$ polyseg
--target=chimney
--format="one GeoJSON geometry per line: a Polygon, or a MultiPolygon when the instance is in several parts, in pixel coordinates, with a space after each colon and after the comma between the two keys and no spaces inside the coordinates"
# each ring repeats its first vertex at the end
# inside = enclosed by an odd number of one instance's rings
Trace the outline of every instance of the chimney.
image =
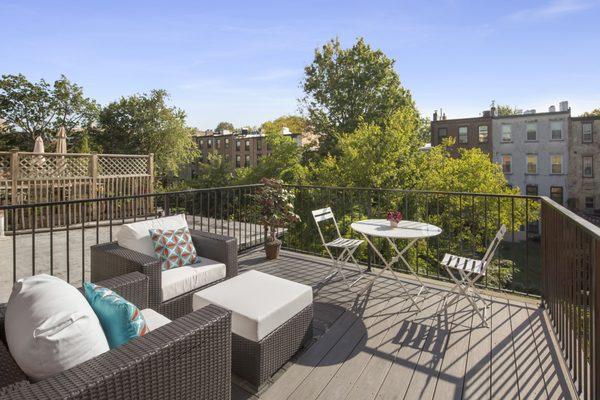
{"type": "Polygon", "coordinates": [[[438,117],[438,113],[436,109],[433,114],[433,121],[437,121],[438,117]]]}
{"type": "Polygon", "coordinates": [[[446,115],[447,114],[443,113],[441,119],[442,120],[446,121],[444,120],[446,120],[446,115]]]}
{"type": "Polygon", "coordinates": [[[559,104],[559,109],[561,112],[565,112],[569,110],[569,108],[568,101],[561,101],[559,104]]]}
{"type": "Polygon", "coordinates": [[[497,110],[495,106],[492,106],[490,110],[491,112],[491,116],[493,117],[497,117],[497,110]]]}
{"type": "Polygon", "coordinates": [[[552,113],[556,112],[556,107],[553,105],[551,105],[550,107],[549,105],[548,112],[552,113]]]}

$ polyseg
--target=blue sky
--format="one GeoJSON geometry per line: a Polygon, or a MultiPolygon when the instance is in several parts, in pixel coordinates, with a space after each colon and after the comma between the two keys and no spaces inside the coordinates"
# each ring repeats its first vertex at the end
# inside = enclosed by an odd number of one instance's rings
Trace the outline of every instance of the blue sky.
{"type": "Polygon", "coordinates": [[[297,112],[303,68],[312,60],[314,49],[337,35],[346,47],[360,36],[396,60],[396,68],[404,85],[411,91],[420,111],[427,116],[441,106],[449,117],[473,116],[489,106],[491,100],[528,109],[546,110],[549,105],[568,99],[575,114],[600,106],[600,0],[480,1],[447,0],[443,1],[183,1],[22,1],[2,0],[0,6],[0,73],[22,73],[31,79],[55,80],[61,73],[84,87],[86,94],[104,104],[121,96],[161,88],[170,92],[172,103],[187,111],[189,124],[201,128],[213,128],[221,120],[232,121],[236,126],[255,125],[284,114],[297,112]]]}

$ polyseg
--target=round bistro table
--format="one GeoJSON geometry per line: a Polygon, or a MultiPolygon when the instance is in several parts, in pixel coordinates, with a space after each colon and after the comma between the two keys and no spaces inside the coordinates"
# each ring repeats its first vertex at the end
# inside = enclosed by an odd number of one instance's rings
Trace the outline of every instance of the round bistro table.
{"type": "MultiPolygon", "coordinates": [[[[396,274],[392,269],[392,265],[400,260],[404,263],[410,272],[417,280],[421,286],[420,290],[415,297],[418,297],[425,288],[424,284],[403,255],[420,239],[424,239],[437,236],[442,233],[442,229],[434,225],[420,222],[405,220],[399,222],[397,227],[391,227],[389,221],[385,219],[370,219],[352,223],[351,228],[357,232],[361,233],[369,245],[382,261],[385,267],[372,279],[371,285],[387,270],[391,273],[415,306],[420,309],[414,297],[410,295],[406,287],[396,274]],[[370,237],[378,237],[386,239],[395,253],[388,261],[385,258],[371,240],[370,237]],[[408,243],[401,251],[396,244],[396,240],[407,240],[408,243]]],[[[365,289],[370,286],[368,284],[365,289]]]]}

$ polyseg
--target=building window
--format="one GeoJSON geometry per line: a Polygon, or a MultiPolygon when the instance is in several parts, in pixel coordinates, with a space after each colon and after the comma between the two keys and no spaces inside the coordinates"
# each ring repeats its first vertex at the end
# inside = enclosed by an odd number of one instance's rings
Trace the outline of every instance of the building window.
{"type": "Polygon", "coordinates": [[[562,121],[552,121],[551,124],[551,139],[554,140],[561,140],[562,138],[562,128],[563,124],[562,121]]]}
{"type": "Polygon", "coordinates": [[[586,178],[592,178],[593,176],[593,156],[583,156],[583,177],[586,178]]]}
{"type": "Polygon", "coordinates": [[[582,125],[582,142],[585,143],[592,143],[593,141],[593,137],[592,122],[583,122],[582,125]]]}
{"type": "Polygon", "coordinates": [[[460,144],[467,144],[468,142],[468,127],[459,127],[459,135],[458,139],[460,144]]]}
{"type": "Polygon", "coordinates": [[[530,185],[526,185],[526,195],[531,196],[537,196],[538,194],[538,185],[528,184],[530,185]]]}
{"type": "Polygon", "coordinates": [[[229,138],[225,138],[225,148],[229,148],[230,143],[230,139],[229,138]]]}
{"type": "Polygon", "coordinates": [[[212,148],[212,139],[207,139],[207,148],[210,148],[208,149],[212,148]]]}
{"type": "Polygon", "coordinates": [[[441,128],[438,128],[438,142],[441,143],[443,139],[445,139],[447,136],[447,128],[443,127],[439,127],[441,128]]]}
{"type": "Polygon", "coordinates": [[[215,144],[217,149],[220,149],[220,145],[221,143],[220,139],[215,139],[215,144]]]}
{"type": "Polygon", "coordinates": [[[511,125],[507,124],[503,124],[502,127],[502,142],[511,142],[512,140],[512,130],[511,125]]]}
{"type": "Polygon", "coordinates": [[[554,174],[562,174],[563,172],[563,156],[559,154],[554,154],[556,155],[551,155],[551,173],[554,174]]]}
{"type": "Polygon", "coordinates": [[[512,173],[512,156],[510,155],[503,155],[502,158],[502,167],[503,171],[505,174],[509,174],[512,173]]]}
{"type": "Polygon", "coordinates": [[[593,210],[595,209],[594,198],[593,196],[586,196],[585,199],[585,203],[584,205],[586,210],[593,210]]]}
{"type": "Polygon", "coordinates": [[[199,147],[202,148],[204,143],[203,139],[199,139],[198,144],[199,142],[199,147]]]}
{"type": "Polygon", "coordinates": [[[257,144],[256,142],[257,150],[260,151],[262,150],[262,141],[259,137],[259,139],[257,139],[257,144]]]}
{"type": "Polygon", "coordinates": [[[237,168],[241,167],[241,157],[240,155],[236,155],[236,160],[235,165],[236,163],[236,168],[237,168]]]}
{"type": "Polygon", "coordinates": [[[526,170],[527,174],[537,174],[538,155],[536,154],[527,154],[526,159],[527,164],[526,166],[526,170]]]}
{"type": "Polygon", "coordinates": [[[245,165],[244,163],[245,167],[251,166],[250,165],[250,155],[246,154],[245,157],[245,165]]]}
{"type": "Polygon", "coordinates": [[[484,125],[478,127],[479,139],[479,143],[487,143],[488,141],[488,126],[484,125]]]}
{"type": "Polygon", "coordinates": [[[248,151],[250,150],[250,140],[245,140],[245,150],[248,151]]]}
{"type": "Polygon", "coordinates": [[[551,186],[550,191],[550,198],[554,201],[560,204],[563,204],[563,188],[561,187],[555,186],[551,186]]]}
{"type": "Polygon", "coordinates": [[[529,141],[537,141],[537,124],[533,123],[528,123],[526,126],[526,140],[529,141]]]}
{"type": "Polygon", "coordinates": [[[236,151],[240,151],[241,147],[241,142],[240,140],[236,140],[236,151]]]}

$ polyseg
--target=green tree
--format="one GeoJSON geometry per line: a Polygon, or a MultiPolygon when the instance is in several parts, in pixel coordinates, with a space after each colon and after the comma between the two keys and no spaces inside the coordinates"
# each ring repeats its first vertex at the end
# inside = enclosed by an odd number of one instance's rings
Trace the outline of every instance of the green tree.
{"type": "Polygon", "coordinates": [[[394,114],[383,127],[374,123],[363,123],[350,135],[341,136],[339,141],[340,153],[337,157],[330,155],[326,156],[316,167],[312,172],[313,179],[320,184],[353,187],[384,188],[410,188],[415,185],[414,178],[418,177],[417,168],[423,155],[419,150],[421,143],[418,130],[419,119],[414,116],[416,112],[413,108],[405,107],[394,114]]]}
{"type": "Polygon", "coordinates": [[[295,133],[301,133],[305,132],[309,128],[309,124],[307,119],[301,116],[293,115],[284,115],[272,121],[267,121],[261,125],[261,131],[265,132],[268,131],[272,131],[281,132],[282,128],[285,127],[289,128],[290,132],[295,133]]]}
{"type": "Polygon", "coordinates": [[[198,150],[192,137],[193,129],[186,126],[184,111],[175,107],[170,107],[165,103],[169,95],[163,90],[154,90],[147,94],[138,94],[123,98],[109,104],[101,111],[99,119],[100,130],[95,139],[102,145],[105,152],[110,153],[143,154],[154,153],[158,176],[163,179],[170,175],[177,175],[181,165],[192,161],[198,156],[198,150]]]}
{"type": "Polygon", "coordinates": [[[497,107],[496,105],[497,111],[499,116],[508,116],[517,114],[517,109],[518,108],[507,105],[498,105],[497,107]]]}
{"type": "Polygon", "coordinates": [[[12,142],[22,149],[30,150],[36,137],[40,136],[48,143],[55,136],[57,129],[61,126],[65,128],[70,139],[82,133],[93,124],[97,117],[98,107],[97,103],[93,100],[84,96],[82,87],[72,83],[63,75],[51,85],[42,79],[38,82],[31,82],[23,75],[3,75],[0,81],[0,119],[4,120],[4,131],[13,137],[12,142]]]}
{"type": "Polygon", "coordinates": [[[220,122],[215,129],[215,131],[220,133],[224,131],[224,130],[228,130],[232,132],[234,131],[234,126],[232,123],[228,122],[220,122]]]}
{"type": "Polygon", "coordinates": [[[207,154],[207,162],[200,163],[198,169],[198,177],[193,185],[201,188],[220,187],[231,185],[233,178],[233,169],[228,161],[221,155],[214,151],[207,154]]]}
{"type": "Polygon", "coordinates": [[[597,108],[589,112],[584,112],[581,116],[585,117],[596,116],[600,116],[600,108],[597,108]]]}
{"type": "Polygon", "coordinates": [[[406,107],[414,110],[414,103],[408,90],[403,88],[398,75],[394,69],[394,60],[390,59],[380,50],[374,50],[360,37],[351,48],[343,49],[338,39],[331,40],[320,49],[315,50],[314,61],[305,68],[305,77],[302,83],[305,95],[301,100],[301,104],[308,116],[316,132],[322,135],[320,143],[322,154],[338,155],[340,150],[337,144],[338,137],[354,132],[361,123],[384,126],[389,118],[399,109],[406,107]]]}

